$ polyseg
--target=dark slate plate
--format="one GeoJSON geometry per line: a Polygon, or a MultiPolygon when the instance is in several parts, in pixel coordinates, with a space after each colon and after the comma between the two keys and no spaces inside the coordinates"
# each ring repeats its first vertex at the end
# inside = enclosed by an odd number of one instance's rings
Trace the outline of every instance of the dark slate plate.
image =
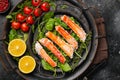
{"type": "MultiPolygon", "coordinates": [[[[57,8],[55,12],[55,15],[58,16],[64,14],[71,16],[72,16],[78,20],[87,33],[90,31],[92,31],[92,39],[88,47],[88,52],[89,50],[88,56],[87,54],[83,54],[83,57],[86,57],[86,59],[81,59],[78,65],[75,69],[74,71],[70,72],[64,74],[58,73],[58,76],[54,76],[50,74],[52,73],[48,71],[41,71],[39,64],[39,60],[32,52],[32,48],[31,44],[33,41],[34,33],[33,35],[31,28],[29,34],[29,38],[27,42],[28,46],[28,49],[32,56],[36,59],[37,65],[36,69],[31,73],[27,75],[21,73],[18,68],[17,65],[17,64],[8,53],[7,50],[7,46],[8,45],[4,44],[4,52],[7,59],[11,66],[19,75],[25,79],[36,80],[34,79],[51,80],[49,79],[55,80],[59,79],[66,80],[71,80],[77,78],[79,76],[88,68],[92,61],[95,55],[98,43],[97,35],[98,36],[96,25],[94,20],[90,12],[89,11],[84,9],[85,6],[82,6],[82,4],[77,2],[73,0],[67,1],[69,0],[57,0],[56,2],[57,8]],[[59,9],[60,5],[64,5],[62,4],[68,5],[68,8],[65,10],[64,10],[60,8],[59,9]]],[[[5,27],[4,31],[5,29],[5,34],[4,36],[5,40],[8,40],[8,33],[10,30],[10,21],[8,20],[7,19],[5,27]]],[[[16,5],[11,11],[11,12],[17,10],[16,5]]],[[[20,1],[21,4],[24,1],[20,1]]],[[[39,19],[36,20],[36,21],[37,22],[39,19]]]]}

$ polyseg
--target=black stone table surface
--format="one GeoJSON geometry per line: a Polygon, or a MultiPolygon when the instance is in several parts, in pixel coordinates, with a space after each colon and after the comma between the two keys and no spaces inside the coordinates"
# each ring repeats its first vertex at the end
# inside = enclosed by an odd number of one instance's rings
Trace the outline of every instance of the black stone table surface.
{"type": "MultiPolygon", "coordinates": [[[[107,65],[99,70],[100,71],[95,72],[90,78],[87,79],[90,80],[120,80],[120,0],[83,0],[83,2],[84,2],[89,6],[97,6],[101,12],[101,13],[105,20],[106,32],[107,36],[108,48],[109,56],[107,65]]],[[[0,80],[18,80],[15,76],[11,76],[12,77],[15,79],[10,78],[10,76],[10,75],[7,75],[12,73],[10,73],[6,74],[6,71],[3,69],[2,64],[0,61],[0,80]],[[9,78],[9,79],[7,78],[8,76],[9,78]]],[[[1,35],[4,27],[5,17],[8,14],[9,10],[8,12],[4,14],[0,14],[0,38],[2,37],[1,35]]],[[[11,10],[12,8],[18,1],[19,0],[17,0],[10,0],[11,4],[11,10]]],[[[3,51],[2,47],[2,43],[0,40],[0,53],[1,55],[3,51]]]]}

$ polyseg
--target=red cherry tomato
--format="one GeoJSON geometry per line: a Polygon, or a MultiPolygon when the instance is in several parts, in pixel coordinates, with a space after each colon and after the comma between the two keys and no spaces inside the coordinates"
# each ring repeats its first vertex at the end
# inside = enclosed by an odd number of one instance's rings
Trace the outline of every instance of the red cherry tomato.
{"type": "Polygon", "coordinates": [[[27,17],[26,22],[30,24],[33,24],[34,22],[33,15],[32,17],[31,15],[27,17]]]}
{"type": "Polygon", "coordinates": [[[27,6],[25,6],[23,12],[24,10],[24,13],[28,15],[31,14],[32,10],[33,9],[27,6]]]}
{"type": "Polygon", "coordinates": [[[37,17],[38,17],[42,14],[42,10],[40,8],[36,8],[34,11],[34,15],[37,17]]]}
{"type": "Polygon", "coordinates": [[[18,13],[16,17],[19,22],[21,22],[25,19],[25,15],[24,17],[20,12],[19,15],[18,13]]]}
{"type": "Polygon", "coordinates": [[[48,2],[43,2],[40,7],[42,10],[46,12],[50,10],[50,6],[48,2]]]}
{"type": "Polygon", "coordinates": [[[22,23],[21,26],[21,30],[24,32],[28,32],[29,30],[29,25],[28,27],[27,23],[22,23]]]}
{"type": "Polygon", "coordinates": [[[32,0],[32,5],[34,6],[38,6],[41,2],[41,0],[32,0]]]}
{"type": "Polygon", "coordinates": [[[19,22],[13,21],[11,25],[13,29],[15,29],[16,30],[20,28],[21,24],[19,22]]]}

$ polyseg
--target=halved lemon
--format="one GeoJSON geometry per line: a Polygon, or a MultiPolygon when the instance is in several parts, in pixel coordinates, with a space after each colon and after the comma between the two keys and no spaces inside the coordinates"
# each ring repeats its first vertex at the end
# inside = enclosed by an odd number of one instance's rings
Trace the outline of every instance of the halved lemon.
{"type": "Polygon", "coordinates": [[[19,57],[23,55],[25,53],[26,49],[26,43],[21,39],[14,39],[11,41],[10,42],[8,46],[8,50],[11,55],[15,57],[19,57]]]}
{"type": "Polygon", "coordinates": [[[24,57],[20,58],[18,65],[19,70],[23,73],[27,74],[30,73],[35,69],[36,63],[34,58],[30,56],[22,56],[24,57]]]}

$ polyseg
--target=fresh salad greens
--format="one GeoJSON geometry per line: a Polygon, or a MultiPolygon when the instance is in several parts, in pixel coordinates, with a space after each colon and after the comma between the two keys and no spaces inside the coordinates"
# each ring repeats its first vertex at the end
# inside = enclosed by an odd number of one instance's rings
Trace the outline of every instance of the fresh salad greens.
{"type": "Polygon", "coordinates": [[[9,42],[14,39],[19,38],[24,40],[25,42],[28,38],[28,33],[23,33],[23,32],[19,30],[20,31],[13,29],[11,29],[8,36],[9,38],[9,42]]]}
{"type": "Polygon", "coordinates": [[[59,63],[58,62],[58,67],[59,67],[65,72],[67,72],[71,70],[71,67],[70,66],[67,62],[63,64],[59,63]]]}
{"type": "Polygon", "coordinates": [[[71,29],[63,22],[62,22],[60,18],[56,17],[54,17],[55,22],[55,26],[61,25],[62,27],[68,30],[71,29]]]}
{"type": "Polygon", "coordinates": [[[50,18],[54,16],[54,12],[52,11],[48,11],[50,12],[46,13],[42,19],[42,21],[48,20],[50,18]]]}
{"type": "Polygon", "coordinates": [[[44,69],[46,70],[50,70],[54,71],[55,69],[49,65],[46,61],[42,59],[41,61],[44,69]]]}
{"type": "Polygon", "coordinates": [[[50,31],[53,30],[54,26],[54,19],[51,18],[50,17],[45,25],[46,30],[50,31]]]}
{"type": "MultiPolygon", "coordinates": [[[[55,26],[61,25],[63,28],[69,32],[71,32],[71,35],[76,39],[79,44],[79,45],[78,49],[74,52],[74,56],[73,59],[71,59],[65,54],[63,50],[58,47],[60,46],[58,46],[55,44],[54,44],[59,50],[66,59],[66,62],[64,64],[60,63],[58,59],[51,53],[51,51],[44,47],[45,50],[52,59],[58,64],[57,67],[54,68],[49,65],[45,60],[41,59],[42,65],[45,70],[54,71],[55,73],[56,69],[60,68],[58,69],[60,69],[64,72],[68,72],[74,69],[75,69],[79,62],[82,57],[84,50],[87,54],[88,50],[87,52],[87,45],[88,47],[90,40],[91,42],[91,37],[92,33],[91,32],[87,34],[87,37],[85,42],[82,42],[72,30],[62,21],[61,20],[59,17],[55,17],[54,14],[55,13],[51,11],[49,12],[43,16],[41,22],[38,23],[37,30],[38,30],[37,33],[38,35],[35,36],[36,39],[35,39],[34,43],[38,40],[42,38],[45,38],[46,37],[45,34],[47,31],[51,31],[52,32],[56,35],[62,38],[63,39],[65,39],[61,37],[59,33],[55,30],[55,26]]],[[[79,25],[79,22],[73,17],[69,17],[74,21],[79,25]]],[[[33,45],[34,47],[34,44],[33,45]]],[[[34,51],[34,48],[33,49],[34,51]]]]}

